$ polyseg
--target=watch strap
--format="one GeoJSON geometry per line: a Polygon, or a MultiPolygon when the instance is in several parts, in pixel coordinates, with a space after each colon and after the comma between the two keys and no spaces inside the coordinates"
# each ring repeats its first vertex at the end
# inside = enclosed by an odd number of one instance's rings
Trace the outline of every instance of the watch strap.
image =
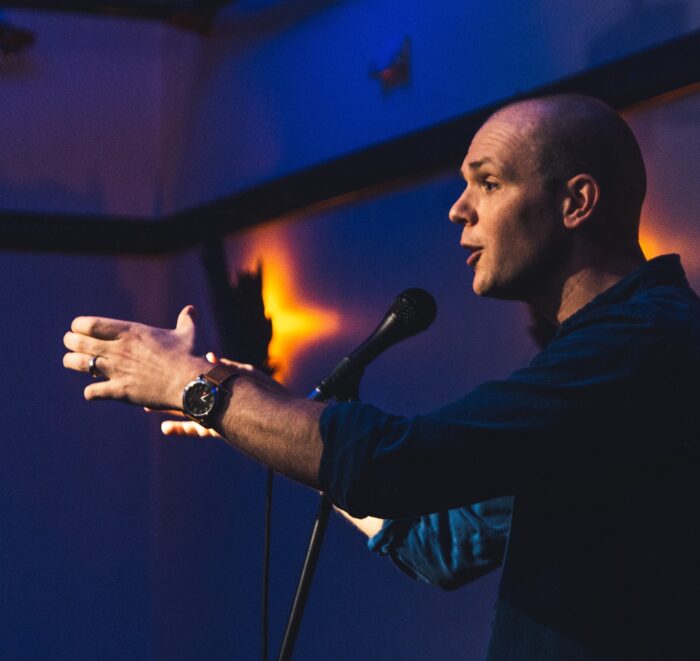
{"type": "Polygon", "coordinates": [[[210,370],[201,376],[214,386],[218,388],[222,387],[224,383],[234,377],[240,376],[239,372],[235,367],[222,363],[218,363],[210,370]]]}
{"type": "Polygon", "coordinates": [[[183,393],[183,411],[187,417],[208,428],[212,427],[214,418],[219,408],[222,395],[228,395],[229,391],[224,386],[225,383],[234,380],[241,375],[238,369],[232,366],[221,363],[217,363],[212,369],[205,373],[200,375],[197,379],[187,384],[183,393]],[[214,398],[214,402],[212,407],[207,414],[198,415],[190,412],[185,403],[185,393],[197,382],[202,383],[206,383],[211,390],[214,398]]]}

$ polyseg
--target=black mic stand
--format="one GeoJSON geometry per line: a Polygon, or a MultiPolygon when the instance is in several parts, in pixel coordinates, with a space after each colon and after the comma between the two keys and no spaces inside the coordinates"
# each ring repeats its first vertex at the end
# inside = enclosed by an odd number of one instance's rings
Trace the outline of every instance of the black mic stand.
{"type": "MultiPolygon", "coordinates": [[[[433,297],[425,290],[414,288],[405,291],[397,297],[382,321],[372,334],[353,352],[341,360],[327,377],[321,381],[307,399],[319,402],[334,396],[338,401],[358,400],[360,382],[366,366],[386,349],[400,341],[425,330],[435,318],[436,306],[433,297]]],[[[278,661],[290,661],[309,590],[332,505],[328,499],[322,495],[316,522],[313,529],[302,572],[285,633],[278,661]]]]}
{"type": "MultiPolygon", "coordinates": [[[[321,494],[317,516],[313,527],[299,581],[288,620],[279,656],[277,661],[290,661],[301,623],[302,618],[321,548],[329,517],[333,507],[331,502],[325,495],[321,494]]],[[[334,384],[333,392],[324,392],[318,387],[306,398],[313,401],[323,401],[334,395],[337,401],[354,401],[359,399],[359,385],[365,369],[361,369],[350,373],[334,384]]]]}

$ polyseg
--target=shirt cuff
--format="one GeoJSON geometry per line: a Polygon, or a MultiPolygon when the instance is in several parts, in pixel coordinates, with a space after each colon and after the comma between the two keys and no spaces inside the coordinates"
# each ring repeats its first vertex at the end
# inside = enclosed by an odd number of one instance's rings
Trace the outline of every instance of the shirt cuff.
{"type": "Polygon", "coordinates": [[[371,464],[371,457],[376,437],[380,435],[389,416],[373,406],[358,402],[348,402],[332,405],[323,410],[320,420],[320,433],[323,444],[319,473],[319,481],[322,491],[333,503],[353,516],[359,518],[369,515],[369,495],[367,469],[371,464]]]}

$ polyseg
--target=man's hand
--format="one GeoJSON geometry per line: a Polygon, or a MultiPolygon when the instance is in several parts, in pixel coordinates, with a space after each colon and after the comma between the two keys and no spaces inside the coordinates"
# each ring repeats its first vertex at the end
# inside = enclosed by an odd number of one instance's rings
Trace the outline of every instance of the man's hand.
{"type": "Polygon", "coordinates": [[[64,336],[64,345],[69,351],[63,358],[64,367],[88,373],[90,358],[95,358],[94,367],[105,380],[93,382],[85,388],[84,395],[87,400],[112,399],[157,409],[181,409],[183,388],[188,382],[207,370],[209,363],[204,359],[193,354],[196,329],[193,306],[186,306],[179,314],[175,329],[156,328],[137,323],[99,317],[78,317],[71,323],[71,331],[64,336]]]}
{"type": "MultiPolygon", "coordinates": [[[[195,336],[194,307],[188,306],[180,312],[175,329],[160,329],[136,323],[97,317],[77,317],[63,340],[69,351],[64,357],[64,364],[67,368],[105,378],[87,386],[84,392],[86,399],[115,399],[154,409],[170,409],[181,410],[183,389],[188,382],[210,369],[212,363],[193,354],[195,336]]],[[[230,362],[240,373],[242,378],[236,380],[230,396],[218,412],[213,425],[228,443],[274,469],[313,488],[318,488],[318,476],[323,447],[319,427],[319,420],[324,407],[322,403],[290,397],[274,380],[249,366],[230,362]]]]}
{"type": "MultiPolygon", "coordinates": [[[[179,418],[172,420],[166,420],[161,423],[161,432],[167,436],[189,436],[223,438],[215,429],[205,427],[194,421],[188,419],[177,411],[173,410],[165,412],[179,418]]],[[[280,392],[284,392],[284,388],[281,384],[249,364],[241,363],[225,358],[219,358],[212,352],[208,352],[205,357],[209,363],[215,364],[219,362],[238,368],[240,372],[244,373],[264,387],[280,392]]],[[[146,411],[151,412],[150,408],[146,407],[146,411]]]]}

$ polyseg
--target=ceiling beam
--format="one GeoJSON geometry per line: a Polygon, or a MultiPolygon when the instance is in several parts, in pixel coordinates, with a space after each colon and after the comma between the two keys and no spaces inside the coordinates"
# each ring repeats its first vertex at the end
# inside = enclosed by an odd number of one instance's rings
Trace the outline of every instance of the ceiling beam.
{"type": "Polygon", "coordinates": [[[113,16],[130,16],[166,20],[188,16],[210,15],[225,4],[229,4],[233,0],[80,0],[10,0],[9,2],[3,1],[1,6],[6,7],[97,14],[105,14],[113,16]]]}

